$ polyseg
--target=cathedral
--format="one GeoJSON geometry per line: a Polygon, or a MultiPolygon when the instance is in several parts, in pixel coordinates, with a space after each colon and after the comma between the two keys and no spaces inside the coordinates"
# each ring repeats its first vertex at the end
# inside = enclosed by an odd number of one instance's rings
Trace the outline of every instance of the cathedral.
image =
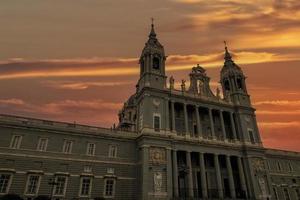
{"type": "Polygon", "coordinates": [[[149,35],[139,59],[140,74],[135,93],[125,103],[119,114],[119,125],[110,129],[83,125],[8,115],[0,115],[0,197],[9,194],[17,194],[25,200],[33,200],[39,196],[47,196],[55,200],[95,200],[105,199],[128,200],[169,200],[232,199],[275,200],[300,200],[300,153],[287,151],[263,148],[255,114],[247,89],[246,77],[241,68],[234,61],[226,45],[224,55],[224,64],[220,72],[220,81],[222,88],[222,96],[219,88],[214,94],[210,88],[210,78],[203,67],[196,65],[189,74],[189,81],[182,81],[179,90],[174,86],[175,82],[173,77],[167,77],[165,71],[166,56],[163,45],[159,42],[152,23],[149,35]]]}

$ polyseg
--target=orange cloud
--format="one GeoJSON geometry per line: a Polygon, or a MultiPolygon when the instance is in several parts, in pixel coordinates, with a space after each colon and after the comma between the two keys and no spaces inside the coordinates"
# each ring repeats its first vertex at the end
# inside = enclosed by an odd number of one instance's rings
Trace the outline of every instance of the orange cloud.
{"type": "Polygon", "coordinates": [[[280,128],[295,127],[300,127],[300,121],[292,121],[288,122],[259,122],[258,125],[263,128],[273,128],[271,129],[280,128]]]}
{"type": "Polygon", "coordinates": [[[125,81],[105,82],[88,82],[90,81],[84,82],[66,81],[45,81],[44,84],[49,87],[52,87],[58,89],[65,89],[78,90],[82,90],[87,89],[91,87],[112,87],[116,86],[134,84],[134,83],[129,81],[125,81]]]}
{"type": "Polygon", "coordinates": [[[286,106],[300,106],[300,100],[272,100],[268,101],[262,101],[254,102],[253,105],[271,105],[286,106]]]}
{"type": "MultiPolygon", "coordinates": [[[[0,65],[0,79],[14,79],[23,78],[46,77],[72,77],[95,76],[122,76],[135,75],[139,73],[139,67],[137,63],[137,58],[131,58],[101,59],[92,58],[91,60],[87,59],[64,59],[60,60],[56,59],[52,60],[30,61],[26,61],[15,63],[16,62],[7,63],[0,65]]],[[[204,55],[170,55],[167,60],[167,64],[166,71],[177,71],[190,69],[198,63],[203,64],[204,67],[209,68],[213,68],[222,66],[223,60],[223,52],[215,53],[204,55]]],[[[233,56],[238,64],[249,64],[284,61],[299,60],[300,56],[298,55],[282,55],[266,52],[250,52],[243,51],[239,52],[232,52],[233,56]]]]}

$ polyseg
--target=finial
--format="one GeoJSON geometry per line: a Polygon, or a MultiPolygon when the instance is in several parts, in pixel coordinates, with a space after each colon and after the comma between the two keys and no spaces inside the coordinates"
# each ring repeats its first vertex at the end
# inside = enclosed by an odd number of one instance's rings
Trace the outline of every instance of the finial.
{"type": "Polygon", "coordinates": [[[224,59],[227,60],[231,60],[232,57],[231,56],[228,50],[227,45],[227,43],[224,39],[225,51],[225,55],[224,59]]]}
{"type": "Polygon", "coordinates": [[[154,30],[154,19],[155,18],[151,17],[151,30],[149,36],[151,38],[155,38],[156,36],[156,34],[154,30]]]}

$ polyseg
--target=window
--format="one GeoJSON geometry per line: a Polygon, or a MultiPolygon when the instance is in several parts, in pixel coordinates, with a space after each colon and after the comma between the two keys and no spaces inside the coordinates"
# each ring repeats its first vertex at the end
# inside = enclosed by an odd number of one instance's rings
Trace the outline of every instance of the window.
{"type": "Polygon", "coordinates": [[[12,138],[11,142],[10,147],[15,149],[19,149],[21,144],[22,136],[18,135],[13,135],[12,138]]]}
{"type": "Polygon", "coordinates": [[[153,60],[153,69],[159,70],[160,66],[160,59],[158,57],[154,57],[153,60]]]}
{"type": "Polygon", "coordinates": [[[48,139],[46,138],[40,138],[38,142],[37,150],[40,151],[46,151],[47,147],[48,139]]]}
{"type": "Polygon", "coordinates": [[[90,194],[92,181],[91,177],[82,177],[81,180],[80,192],[80,196],[89,196],[90,194]]]}
{"type": "Polygon", "coordinates": [[[26,186],[27,186],[26,189],[26,194],[33,195],[37,194],[39,187],[40,180],[40,176],[38,175],[29,175],[28,178],[26,186]]]}
{"type": "Polygon", "coordinates": [[[109,157],[113,158],[117,157],[117,146],[113,145],[110,145],[109,148],[109,157]]]}
{"type": "Polygon", "coordinates": [[[0,194],[7,194],[11,183],[11,179],[12,175],[10,174],[0,174],[0,194]]]}
{"type": "Polygon", "coordinates": [[[230,85],[228,80],[227,79],[224,83],[225,89],[227,91],[231,90],[230,89],[230,85]]]}
{"type": "Polygon", "coordinates": [[[87,155],[93,156],[95,153],[95,149],[96,145],[93,143],[88,143],[87,148],[87,155]]]}
{"type": "Polygon", "coordinates": [[[112,197],[114,196],[115,184],[115,180],[113,179],[105,179],[104,195],[104,197],[112,197]]]}
{"type": "Polygon", "coordinates": [[[290,200],[290,198],[289,193],[287,188],[284,188],[284,194],[285,200],[290,200]]]}
{"type": "Polygon", "coordinates": [[[251,143],[254,144],[255,142],[254,135],[252,130],[248,130],[249,138],[251,143]]]}
{"type": "Polygon", "coordinates": [[[67,181],[67,177],[65,176],[57,176],[55,182],[56,184],[54,190],[54,195],[59,196],[64,196],[65,194],[66,187],[67,181]]]}
{"type": "Polygon", "coordinates": [[[237,85],[238,89],[242,89],[243,87],[241,78],[237,78],[236,81],[237,81],[237,85]]]}
{"type": "Polygon", "coordinates": [[[161,131],[160,130],[160,116],[156,114],[155,116],[154,114],[154,120],[153,118],[154,122],[154,130],[157,132],[161,131]]]}
{"type": "Polygon", "coordinates": [[[277,200],[278,200],[278,196],[277,191],[275,187],[273,187],[274,199],[277,200]]]}
{"type": "Polygon", "coordinates": [[[71,153],[72,149],[72,144],[73,142],[69,140],[65,140],[64,143],[63,149],[63,153],[71,153]]]}

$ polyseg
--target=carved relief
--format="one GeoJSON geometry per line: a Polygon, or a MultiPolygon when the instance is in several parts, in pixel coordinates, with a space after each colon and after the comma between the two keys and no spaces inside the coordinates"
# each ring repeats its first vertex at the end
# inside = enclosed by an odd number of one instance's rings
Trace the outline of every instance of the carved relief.
{"type": "Polygon", "coordinates": [[[261,171],[265,169],[264,162],[264,160],[260,158],[254,158],[252,162],[252,167],[253,165],[254,170],[259,171],[261,171]]]}
{"type": "Polygon", "coordinates": [[[160,172],[155,172],[154,175],[154,192],[157,193],[158,193],[162,191],[162,173],[160,172]]]}
{"type": "Polygon", "coordinates": [[[165,149],[156,147],[152,147],[149,152],[150,154],[150,162],[154,164],[164,164],[166,161],[166,154],[165,149]]]}

